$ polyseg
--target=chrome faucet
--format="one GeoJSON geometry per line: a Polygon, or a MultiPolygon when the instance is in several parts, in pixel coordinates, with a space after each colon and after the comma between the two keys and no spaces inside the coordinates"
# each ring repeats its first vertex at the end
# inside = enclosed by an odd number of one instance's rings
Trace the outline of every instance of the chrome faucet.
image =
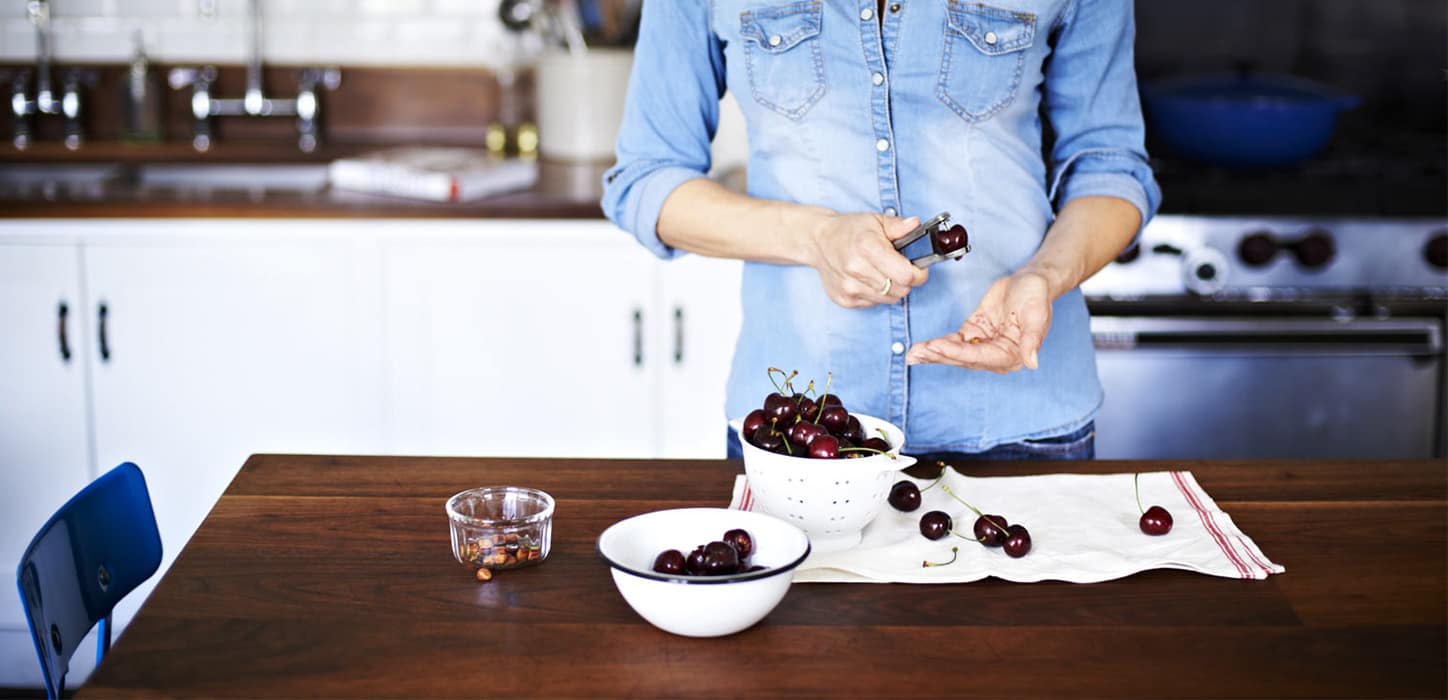
{"type": "Polygon", "coordinates": [[[22,68],[11,74],[10,110],[12,119],[12,142],[16,149],[26,149],[32,140],[32,115],[61,115],[64,119],[64,145],[72,150],[79,148],[83,139],[83,132],[80,120],[82,107],[80,93],[81,85],[94,86],[96,79],[95,71],[71,69],[62,74],[62,93],[60,99],[56,99],[52,86],[50,7],[48,0],[28,0],[27,5],[27,16],[36,29],[36,64],[35,71],[36,93],[34,100],[28,96],[30,71],[22,68]]]}
{"type": "Polygon", "coordinates": [[[304,152],[312,152],[318,144],[319,132],[318,124],[319,110],[318,89],[336,89],[340,84],[340,71],[336,68],[304,68],[299,76],[297,97],[293,98],[275,98],[264,95],[262,80],[262,12],[259,0],[250,0],[252,41],[246,76],[246,88],[242,98],[219,98],[212,95],[212,86],[218,74],[214,66],[199,68],[174,68],[168,75],[168,83],[174,90],[192,86],[191,112],[193,119],[193,147],[199,151],[209,150],[212,142],[211,118],[222,116],[291,116],[297,118],[298,146],[304,152]]]}

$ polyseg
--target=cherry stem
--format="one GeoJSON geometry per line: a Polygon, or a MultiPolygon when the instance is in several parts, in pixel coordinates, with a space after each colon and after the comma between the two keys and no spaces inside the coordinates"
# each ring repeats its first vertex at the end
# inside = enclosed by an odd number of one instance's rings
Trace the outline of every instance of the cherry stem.
{"type": "Polygon", "coordinates": [[[808,395],[814,391],[814,383],[812,379],[808,384],[805,390],[798,395],[799,398],[795,401],[797,406],[801,404],[803,400],[808,397],[808,395]]]}
{"type": "Polygon", "coordinates": [[[827,380],[824,392],[819,398],[820,407],[816,412],[815,422],[817,425],[822,417],[825,404],[825,400],[829,395],[829,391],[832,384],[832,372],[827,372],[827,380]]]}
{"type": "Polygon", "coordinates": [[[848,447],[844,448],[839,448],[838,452],[868,452],[888,456],[891,460],[896,459],[896,456],[886,451],[879,450],[874,448],[862,447],[848,447]]]}
{"type": "Polygon", "coordinates": [[[969,537],[962,535],[952,530],[948,532],[953,535],[962,539],[979,543],[983,543],[985,540],[984,538],[977,538],[969,537]]]}
{"type": "Polygon", "coordinates": [[[944,479],[944,475],[942,470],[942,474],[934,481],[926,487],[920,490],[921,493],[927,491],[937,485],[944,479]]]}
{"type": "Polygon", "coordinates": [[[787,374],[781,369],[770,366],[767,370],[767,376],[773,385],[780,394],[784,394],[784,387],[789,387],[789,382],[797,372],[787,374]],[[773,374],[777,372],[785,377],[783,387],[779,382],[775,381],[773,374]]]}
{"type": "Polygon", "coordinates": [[[956,561],[958,557],[958,547],[953,546],[951,550],[952,556],[950,560],[945,562],[940,562],[922,561],[922,568],[950,565],[956,561]]]}
{"type": "Polygon", "coordinates": [[[979,517],[983,518],[989,523],[1002,532],[1006,532],[1006,528],[1001,525],[952,492],[948,486],[942,486],[942,490],[964,505],[972,511],[979,517]]]}
{"type": "Polygon", "coordinates": [[[1135,496],[1139,511],[1144,515],[1144,510],[1141,505],[1139,494],[1139,473],[1134,473],[1134,484],[1135,496]]]}

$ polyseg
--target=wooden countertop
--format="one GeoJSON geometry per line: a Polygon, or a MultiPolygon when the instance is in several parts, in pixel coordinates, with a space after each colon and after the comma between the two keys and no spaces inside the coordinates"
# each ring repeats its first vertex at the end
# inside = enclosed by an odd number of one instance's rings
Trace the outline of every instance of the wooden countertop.
{"type": "MultiPolygon", "coordinates": [[[[463,203],[436,203],[323,188],[315,191],[282,188],[246,189],[235,187],[191,188],[140,186],[123,177],[95,183],[26,188],[22,191],[0,191],[0,216],[11,218],[455,218],[603,219],[599,202],[604,164],[570,164],[541,160],[538,183],[534,188],[463,203]]],[[[205,164],[218,167],[259,165],[232,160],[223,153],[218,160],[205,164]]]]}
{"type": "Polygon", "coordinates": [[[629,515],[663,508],[726,504],[739,462],[474,459],[260,455],[249,460],[79,697],[963,697],[1088,696],[1152,697],[1441,697],[1448,693],[1448,470],[1441,461],[968,463],[956,467],[971,475],[1190,469],[1210,495],[1287,573],[1256,583],[1162,569],[1099,584],[981,582],[940,586],[799,584],[763,623],[734,636],[715,639],[680,638],[652,628],[623,603],[593,547],[604,527],[629,515]],[[539,487],[557,497],[552,556],[540,567],[502,573],[483,585],[450,556],[444,501],[457,490],[499,482],[539,487]]]}

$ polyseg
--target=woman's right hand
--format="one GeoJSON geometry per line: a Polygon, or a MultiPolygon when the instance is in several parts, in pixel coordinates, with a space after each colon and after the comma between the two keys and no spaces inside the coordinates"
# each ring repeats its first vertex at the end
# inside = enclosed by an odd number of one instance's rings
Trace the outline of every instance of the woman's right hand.
{"type": "Polygon", "coordinates": [[[920,224],[918,217],[905,219],[870,213],[829,214],[812,230],[813,252],[810,263],[818,273],[825,291],[832,301],[845,308],[862,308],[878,304],[896,303],[928,279],[928,271],[914,266],[893,245],[893,241],[905,236],[920,224]]]}

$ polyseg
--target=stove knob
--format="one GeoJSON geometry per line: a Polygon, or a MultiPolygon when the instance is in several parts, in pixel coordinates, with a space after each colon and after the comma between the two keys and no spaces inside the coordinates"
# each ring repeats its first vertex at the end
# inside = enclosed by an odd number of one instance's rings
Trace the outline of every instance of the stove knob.
{"type": "Polygon", "coordinates": [[[1424,249],[1424,257],[1431,266],[1441,269],[1448,268],[1448,231],[1440,231],[1429,240],[1424,249]]]}
{"type": "Polygon", "coordinates": [[[1293,244],[1292,248],[1299,263],[1310,270],[1326,266],[1335,256],[1335,245],[1332,238],[1326,233],[1322,231],[1312,231],[1293,244]]]}
{"type": "Polygon", "coordinates": [[[1270,262],[1276,255],[1280,248],[1279,243],[1269,234],[1265,232],[1255,232],[1242,239],[1238,247],[1238,257],[1247,265],[1251,267],[1260,267],[1270,262]]]}
{"type": "Polygon", "coordinates": [[[1114,261],[1119,264],[1128,264],[1139,258],[1140,254],[1140,244],[1134,243],[1120,253],[1114,261]]]}

